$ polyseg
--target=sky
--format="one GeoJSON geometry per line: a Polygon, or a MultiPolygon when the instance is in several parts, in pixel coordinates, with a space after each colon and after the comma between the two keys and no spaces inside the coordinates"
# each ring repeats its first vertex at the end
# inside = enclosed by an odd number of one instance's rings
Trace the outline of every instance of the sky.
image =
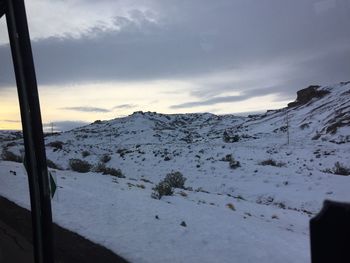
{"type": "MultiPolygon", "coordinates": [[[[166,113],[210,112],[217,114],[245,114],[283,107],[296,98],[296,91],[313,84],[325,85],[350,80],[350,1],[346,0],[149,0],[27,0],[26,6],[35,64],[44,126],[54,123],[55,129],[66,130],[99,119],[110,119],[127,115],[139,110],[166,113]]],[[[0,129],[20,129],[21,124],[13,69],[4,16],[0,21],[0,129]]]]}

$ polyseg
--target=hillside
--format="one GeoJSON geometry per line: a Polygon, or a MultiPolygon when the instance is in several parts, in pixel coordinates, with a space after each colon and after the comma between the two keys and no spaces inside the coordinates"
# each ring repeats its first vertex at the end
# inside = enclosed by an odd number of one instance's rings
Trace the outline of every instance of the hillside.
{"type": "MultiPolygon", "coordinates": [[[[324,199],[350,201],[350,177],[338,175],[337,165],[346,169],[350,161],[350,82],[329,86],[311,86],[298,92],[296,101],[284,108],[246,117],[238,117],[233,115],[195,114],[163,114],[148,112],[137,112],[124,118],[96,122],[67,132],[46,137],[47,155],[52,172],[58,177],[58,198],[53,201],[55,221],[113,250],[133,262],[232,262],[233,257],[242,262],[309,262],[308,220],[320,210],[324,199]],[[151,197],[154,188],[168,173],[180,171],[186,179],[184,189],[174,189],[173,196],[164,196],[159,200],[151,197]],[[70,159],[81,159],[89,164],[90,173],[71,172],[70,159]]],[[[28,207],[25,174],[21,164],[1,160],[0,178],[5,182],[0,185],[0,194],[13,200],[23,206],[28,207]],[[13,175],[10,170],[17,171],[17,176],[13,175]]],[[[1,132],[0,136],[3,153],[10,152],[19,157],[23,151],[23,142],[11,132],[1,132]]]]}

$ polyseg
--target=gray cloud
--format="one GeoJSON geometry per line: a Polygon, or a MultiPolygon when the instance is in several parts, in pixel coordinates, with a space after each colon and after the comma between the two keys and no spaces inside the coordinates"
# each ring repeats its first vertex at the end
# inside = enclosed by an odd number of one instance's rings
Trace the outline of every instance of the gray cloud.
{"type": "Polygon", "coordinates": [[[211,98],[213,99],[197,101],[184,103],[170,106],[170,108],[174,109],[187,108],[195,107],[200,106],[204,106],[213,105],[221,103],[235,102],[244,100],[248,98],[246,95],[243,95],[239,96],[233,96],[217,97],[211,98]]]}
{"type": "Polygon", "coordinates": [[[114,107],[112,108],[114,109],[129,109],[137,107],[137,105],[135,104],[120,104],[122,105],[118,105],[114,107]]]}
{"type": "Polygon", "coordinates": [[[223,103],[230,103],[242,101],[255,97],[258,97],[274,93],[281,93],[280,88],[275,86],[276,87],[262,87],[260,88],[243,91],[241,95],[227,96],[216,96],[209,98],[211,99],[193,101],[170,106],[170,108],[175,109],[189,108],[203,106],[210,106],[223,103]]]}
{"type": "Polygon", "coordinates": [[[110,112],[110,110],[109,109],[94,107],[79,106],[77,107],[64,107],[59,109],[67,110],[83,112],[110,112]]]}
{"type": "MultiPolygon", "coordinates": [[[[294,95],[295,91],[313,83],[325,83],[346,80],[350,74],[350,47],[344,45],[350,42],[348,31],[350,24],[350,2],[346,0],[337,0],[335,5],[320,5],[318,0],[297,0],[293,1],[267,0],[263,2],[240,0],[235,1],[227,0],[179,0],[175,1],[157,1],[156,10],[160,15],[160,19],[155,23],[146,18],[144,13],[135,11],[131,17],[116,16],[114,22],[122,27],[121,31],[106,30],[96,27],[80,38],[51,38],[34,41],[33,48],[39,84],[47,84],[88,83],[94,81],[143,81],[159,79],[184,79],[201,78],[213,73],[245,68],[248,73],[251,68],[264,67],[273,64],[286,70],[282,75],[275,74],[273,70],[267,71],[263,79],[247,74],[250,80],[234,83],[220,84],[219,78],[210,85],[200,85],[198,89],[190,91],[192,95],[204,101],[184,103],[188,107],[198,105],[212,105],[226,100],[235,101],[246,99],[248,95],[237,97],[221,98],[220,94],[233,90],[243,91],[268,85],[278,86],[278,90],[268,90],[288,98],[294,95]],[[270,84],[277,78],[281,78],[277,83],[270,84]]],[[[9,47],[4,45],[0,47],[0,86],[14,84],[13,70],[10,61],[9,47]]]]}

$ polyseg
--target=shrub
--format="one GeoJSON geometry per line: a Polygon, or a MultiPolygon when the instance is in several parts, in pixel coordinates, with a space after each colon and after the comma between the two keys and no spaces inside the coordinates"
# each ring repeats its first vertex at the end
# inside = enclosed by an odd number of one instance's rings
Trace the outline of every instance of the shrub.
{"type": "Polygon", "coordinates": [[[160,181],[153,189],[154,191],[151,195],[151,197],[157,199],[161,199],[162,196],[168,196],[173,194],[173,188],[180,188],[185,189],[184,186],[186,179],[180,172],[172,172],[168,174],[167,174],[164,180],[160,181]]]}
{"type": "Polygon", "coordinates": [[[120,169],[110,168],[112,167],[106,167],[104,171],[103,170],[103,174],[107,174],[120,178],[125,178],[125,177],[122,173],[120,169]]]}
{"type": "Polygon", "coordinates": [[[318,140],[321,136],[321,134],[317,132],[316,133],[312,138],[312,140],[318,140]]]}
{"type": "Polygon", "coordinates": [[[11,143],[7,143],[5,147],[10,147],[17,146],[17,143],[15,142],[9,142],[11,143]]]}
{"type": "Polygon", "coordinates": [[[221,161],[229,162],[229,164],[230,168],[235,169],[239,167],[240,167],[240,162],[234,159],[232,155],[233,154],[227,154],[226,156],[221,159],[221,161]]]}
{"type": "Polygon", "coordinates": [[[350,175],[350,168],[346,167],[338,162],[336,162],[334,167],[333,170],[334,174],[347,176],[350,175]]]}
{"type": "Polygon", "coordinates": [[[235,211],[236,210],[234,205],[232,203],[228,203],[227,205],[226,203],[226,207],[227,207],[232,210],[235,211]]]}
{"type": "Polygon", "coordinates": [[[82,157],[84,158],[90,155],[90,152],[85,150],[85,151],[82,152],[82,157]]]}
{"type": "Polygon", "coordinates": [[[285,165],[285,164],[281,162],[277,162],[274,160],[270,158],[270,159],[265,160],[260,162],[259,164],[264,166],[268,165],[277,167],[281,167],[285,165]]]}
{"type": "Polygon", "coordinates": [[[166,175],[164,182],[168,183],[171,186],[169,187],[180,188],[184,189],[184,184],[186,180],[186,179],[181,173],[177,171],[178,172],[172,172],[166,175]]]}
{"type": "Polygon", "coordinates": [[[65,144],[61,141],[54,141],[49,143],[48,142],[47,146],[52,147],[57,149],[61,149],[59,150],[63,149],[63,144],[65,144]]]}
{"type": "Polygon", "coordinates": [[[240,167],[240,162],[238,161],[233,158],[229,161],[229,165],[231,169],[235,169],[239,167],[240,167]]]}
{"type": "Polygon", "coordinates": [[[223,134],[223,138],[224,142],[228,143],[232,143],[237,142],[240,140],[240,136],[236,134],[237,135],[231,135],[225,130],[223,134]]]}
{"type": "Polygon", "coordinates": [[[232,154],[227,154],[226,156],[221,159],[221,161],[229,162],[230,161],[233,159],[232,154]]]}
{"type": "Polygon", "coordinates": [[[106,167],[104,163],[101,162],[97,164],[92,170],[94,172],[98,173],[102,173],[104,171],[106,167]]]}
{"type": "Polygon", "coordinates": [[[71,169],[72,170],[77,172],[84,173],[89,172],[92,166],[92,165],[87,162],[79,159],[70,159],[69,161],[69,165],[71,169]]]}
{"type": "Polygon", "coordinates": [[[49,159],[46,160],[47,164],[47,167],[54,169],[60,170],[61,168],[54,163],[54,162],[49,159]]]}
{"type": "Polygon", "coordinates": [[[350,175],[350,168],[343,165],[338,162],[337,161],[332,169],[326,169],[325,172],[335,174],[337,175],[348,176],[350,175]]]}
{"type": "Polygon", "coordinates": [[[107,154],[104,154],[100,159],[100,160],[102,163],[106,163],[110,161],[111,160],[111,156],[107,154]]]}
{"type": "Polygon", "coordinates": [[[4,161],[8,161],[17,162],[21,163],[22,162],[22,158],[19,156],[10,151],[6,150],[3,150],[1,157],[4,161]]]}
{"type": "Polygon", "coordinates": [[[94,172],[101,173],[105,175],[107,174],[110,175],[120,178],[125,178],[125,177],[120,169],[110,168],[112,167],[106,167],[104,163],[100,162],[93,170],[94,172]]]}
{"type": "Polygon", "coordinates": [[[153,189],[154,191],[151,196],[153,198],[157,199],[161,199],[162,196],[169,196],[173,194],[173,190],[169,183],[163,180],[164,181],[159,182],[153,189]]]}

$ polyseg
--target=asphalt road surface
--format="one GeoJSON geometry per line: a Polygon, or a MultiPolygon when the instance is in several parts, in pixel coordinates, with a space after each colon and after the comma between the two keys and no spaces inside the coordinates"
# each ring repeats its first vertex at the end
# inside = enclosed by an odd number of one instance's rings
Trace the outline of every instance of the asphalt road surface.
{"type": "MultiPolygon", "coordinates": [[[[31,224],[31,216],[29,211],[0,196],[0,263],[30,263],[34,262],[33,258],[31,224]]],[[[127,263],[127,261],[109,250],[82,237],[75,233],[60,227],[55,224],[54,223],[55,263],[77,263],[81,262],[88,263],[127,263]]]]}
{"type": "Polygon", "coordinates": [[[24,262],[33,263],[33,248],[31,244],[22,236],[12,228],[0,221],[0,263],[20,262],[24,262]]]}

